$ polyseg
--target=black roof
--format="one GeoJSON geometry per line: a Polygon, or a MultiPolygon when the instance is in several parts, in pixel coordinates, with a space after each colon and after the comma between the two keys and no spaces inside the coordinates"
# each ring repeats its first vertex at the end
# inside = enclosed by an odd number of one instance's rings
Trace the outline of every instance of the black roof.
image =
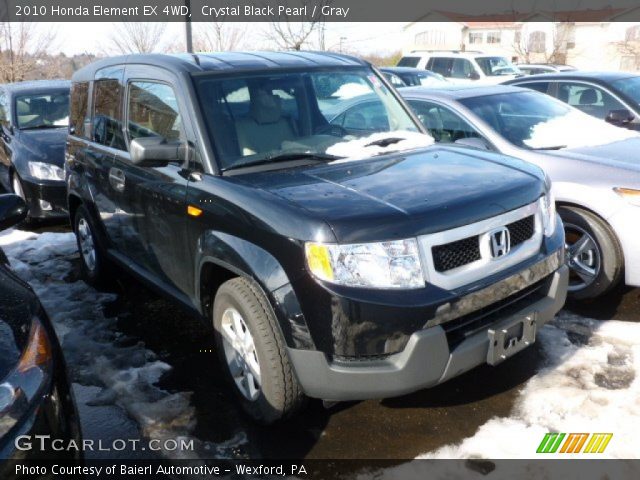
{"type": "Polygon", "coordinates": [[[173,71],[181,71],[193,73],[209,71],[223,71],[233,69],[250,69],[310,67],[351,66],[364,66],[369,64],[357,58],[345,55],[325,52],[300,51],[266,52],[219,52],[187,54],[137,54],[113,57],[108,58],[92,63],[77,71],[73,76],[72,81],[85,81],[92,80],[98,70],[111,66],[133,63],[153,65],[169,69],[173,71]]]}
{"type": "Polygon", "coordinates": [[[507,84],[540,79],[549,80],[589,80],[599,82],[610,82],[621,79],[636,77],[639,75],[637,74],[628,72],[614,71],[571,71],[569,72],[564,72],[539,74],[522,77],[504,82],[507,84]]]}
{"type": "Polygon", "coordinates": [[[54,89],[69,89],[71,84],[69,80],[36,80],[32,81],[27,81],[10,83],[1,85],[5,90],[11,94],[34,92],[42,92],[54,89]]]}

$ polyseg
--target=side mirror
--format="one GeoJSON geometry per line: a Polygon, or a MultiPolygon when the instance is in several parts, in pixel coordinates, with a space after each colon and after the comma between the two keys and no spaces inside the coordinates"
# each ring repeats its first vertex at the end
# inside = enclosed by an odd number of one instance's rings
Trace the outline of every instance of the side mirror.
{"type": "Polygon", "coordinates": [[[625,109],[620,109],[616,110],[611,110],[605,118],[605,121],[611,124],[618,126],[628,125],[627,124],[634,120],[634,116],[629,110],[625,109]]]}
{"type": "Polygon", "coordinates": [[[152,137],[141,137],[135,139],[130,142],[130,157],[133,164],[143,167],[162,167],[168,165],[169,163],[184,162],[187,158],[188,147],[186,142],[173,142],[169,143],[165,138],[157,136],[152,137]]]}
{"type": "Polygon", "coordinates": [[[486,142],[484,139],[477,137],[470,137],[466,138],[462,138],[455,141],[454,144],[484,150],[490,150],[490,146],[486,142]]]}
{"type": "Polygon", "coordinates": [[[14,194],[4,194],[0,196],[0,230],[5,230],[18,224],[26,218],[28,212],[28,208],[24,200],[20,197],[14,194]]]}
{"type": "Polygon", "coordinates": [[[477,80],[480,79],[480,74],[476,71],[475,70],[470,73],[469,78],[473,80],[477,80]]]}

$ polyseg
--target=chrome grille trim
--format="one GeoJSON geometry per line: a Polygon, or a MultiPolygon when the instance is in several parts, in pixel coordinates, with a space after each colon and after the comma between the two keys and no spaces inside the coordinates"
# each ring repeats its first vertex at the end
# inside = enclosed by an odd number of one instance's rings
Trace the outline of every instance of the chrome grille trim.
{"type": "Polygon", "coordinates": [[[543,237],[542,211],[539,200],[528,205],[482,221],[445,231],[419,236],[418,240],[425,281],[441,288],[450,290],[464,286],[509,268],[535,255],[540,249],[543,237]],[[479,237],[480,247],[480,259],[459,267],[446,271],[436,271],[432,251],[433,247],[450,243],[475,236],[479,237]],[[534,216],[534,233],[529,239],[513,247],[507,255],[497,258],[492,258],[490,251],[490,243],[489,232],[499,227],[505,227],[529,216],[534,216]]]}

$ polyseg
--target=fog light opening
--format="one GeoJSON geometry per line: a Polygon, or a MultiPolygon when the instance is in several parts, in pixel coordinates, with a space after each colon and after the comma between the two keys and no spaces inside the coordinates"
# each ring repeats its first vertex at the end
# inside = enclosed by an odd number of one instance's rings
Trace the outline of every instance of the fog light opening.
{"type": "Polygon", "coordinates": [[[40,209],[44,211],[51,211],[53,208],[50,202],[40,199],[39,202],[40,209]]]}

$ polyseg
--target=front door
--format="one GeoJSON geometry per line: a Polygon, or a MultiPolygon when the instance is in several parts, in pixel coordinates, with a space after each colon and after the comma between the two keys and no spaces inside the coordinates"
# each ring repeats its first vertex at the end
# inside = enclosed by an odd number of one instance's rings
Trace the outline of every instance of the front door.
{"type": "MultiPolygon", "coordinates": [[[[122,208],[127,210],[122,226],[127,245],[126,254],[130,261],[150,275],[153,281],[157,281],[186,295],[190,294],[192,280],[187,273],[190,269],[188,250],[185,240],[185,231],[187,218],[186,197],[188,178],[184,165],[175,163],[162,167],[146,167],[133,165],[127,150],[116,153],[113,170],[122,181],[122,208]]],[[[125,74],[125,98],[124,111],[125,125],[124,134],[127,144],[138,137],[161,136],[168,142],[177,144],[187,142],[188,138],[181,113],[180,99],[176,94],[175,79],[172,74],[161,69],[146,66],[128,65],[125,74]]]]}

